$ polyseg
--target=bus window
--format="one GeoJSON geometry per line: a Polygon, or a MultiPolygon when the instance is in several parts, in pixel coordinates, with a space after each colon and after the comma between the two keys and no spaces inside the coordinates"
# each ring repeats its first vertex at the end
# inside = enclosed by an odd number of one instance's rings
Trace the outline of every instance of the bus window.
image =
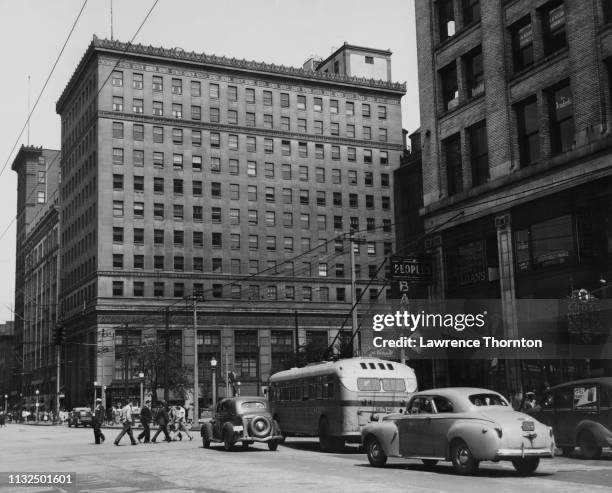
{"type": "Polygon", "coordinates": [[[326,382],[324,385],[323,397],[328,399],[332,399],[334,396],[334,377],[330,375],[326,377],[326,382]]]}
{"type": "Polygon", "coordinates": [[[303,392],[302,385],[303,385],[302,381],[298,381],[296,386],[295,389],[295,400],[299,400],[298,401],[303,399],[303,392]]]}
{"type": "Polygon", "coordinates": [[[394,368],[392,364],[387,363],[387,367],[389,370],[393,370],[394,368]]]}
{"type": "Polygon", "coordinates": [[[379,368],[383,370],[385,370],[385,365],[382,363],[378,363],[379,368]]]}
{"type": "Polygon", "coordinates": [[[323,395],[322,393],[323,391],[323,386],[322,377],[316,377],[316,399],[322,399],[323,395]]]}
{"type": "Polygon", "coordinates": [[[367,367],[366,363],[362,363],[364,362],[360,363],[361,368],[363,369],[367,369],[367,367]]]}
{"type": "Polygon", "coordinates": [[[382,386],[384,391],[399,391],[403,392],[406,391],[406,386],[404,380],[400,378],[382,378],[382,386]]]}
{"type": "Polygon", "coordinates": [[[378,378],[362,378],[357,378],[357,386],[359,391],[380,391],[380,382],[378,378]]]}
{"type": "Polygon", "coordinates": [[[376,369],[376,365],[373,363],[369,363],[370,370],[371,369],[376,369]]]}

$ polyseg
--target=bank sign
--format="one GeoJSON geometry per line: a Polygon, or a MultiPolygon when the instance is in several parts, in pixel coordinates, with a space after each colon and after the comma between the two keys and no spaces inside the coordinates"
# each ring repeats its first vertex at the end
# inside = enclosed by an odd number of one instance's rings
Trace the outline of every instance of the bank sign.
{"type": "Polygon", "coordinates": [[[432,266],[431,257],[427,256],[419,256],[417,257],[393,258],[391,260],[390,279],[405,281],[416,284],[431,284],[432,280],[432,266]]]}

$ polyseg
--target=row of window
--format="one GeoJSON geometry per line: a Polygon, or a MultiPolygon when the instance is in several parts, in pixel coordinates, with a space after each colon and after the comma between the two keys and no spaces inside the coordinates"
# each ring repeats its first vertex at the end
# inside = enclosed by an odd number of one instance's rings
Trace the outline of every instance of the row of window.
{"type": "MultiPolygon", "coordinates": [[[[145,192],[145,177],[141,175],[133,175],[132,179],[134,192],[145,192]]],[[[174,178],[172,182],[172,190],[175,196],[185,194],[184,179],[174,178]]],[[[153,192],[161,194],[165,193],[165,177],[153,177],[153,192]]],[[[191,180],[191,191],[193,196],[203,196],[203,182],[199,180],[191,180]]],[[[113,190],[124,190],[124,175],[116,173],[113,176],[113,190]]],[[[302,182],[309,182],[309,166],[299,166],[297,179],[302,182]]],[[[247,161],[247,176],[254,178],[258,176],[258,167],[256,161],[247,161]]],[[[347,170],[348,185],[358,186],[358,172],[354,170],[347,170]]],[[[325,169],[317,167],[315,171],[315,178],[317,183],[325,183],[326,177],[325,169]]],[[[365,171],[363,184],[367,187],[374,187],[374,173],[365,171]]],[[[388,188],[390,184],[390,175],[386,173],[381,173],[379,184],[381,188],[388,188]]],[[[326,205],[326,191],[317,191],[317,205],[326,205]]],[[[274,178],[273,166],[267,167],[274,163],[266,163],[264,174],[265,178],[274,178]]],[[[286,170],[283,168],[282,177],[286,180],[291,180],[292,172],[289,164],[286,170]]],[[[338,196],[338,205],[342,205],[341,192],[336,192],[338,196]]],[[[340,182],[341,173],[331,175],[340,182]]],[[[211,182],[211,194],[213,188],[211,182]]]]}
{"type": "MultiPolygon", "coordinates": [[[[157,220],[162,220],[166,218],[166,203],[156,202],[153,206],[153,217],[157,220]]],[[[145,218],[145,202],[134,200],[132,210],[134,218],[145,218]]],[[[113,216],[122,218],[125,214],[125,206],[123,200],[113,200],[113,216]]],[[[172,218],[182,221],[184,218],[185,208],[184,204],[173,204],[172,211],[172,218]]],[[[282,204],[293,204],[293,188],[282,188],[282,204]]],[[[299,190],[299,205],[310,205],[310,190],[299,190]]],[[[265,187],[265,202],[270,203],[275,203],[275,187],[265,187]]],[[[247,200],[251,202],[257,202],[257,186],[247,186],[247,200]]],[[[211,198],[221,198],[221,183],[211,183],[211,198]]],[[[229,200],[239,200],[239,185],[230,184],[229,200]]],[[[192,220],[201,220],[203,210],[202,206],[192,206],[192,220]]],[[[381,196],[381,210],[390,210],[391,205],[390,196],[381,196]]],[[[354,208],[359,208],[359,199],[357,194],[349,194],[349,207],[354,208]]],[[[366,196],[366,209],[374,209],[373,196],[366,196]]],[[[334,195],[334,206],[342,207],[341,195],[334,195]]],[[[327,205],[323,195],[317,194],[319,206],[327,205]]],[[[333,216],[339,218],[342,216],[333,216]]]]}
{"type": "MultiPolygon", "coordinates": [[[[239,97],[239,86],[229,85],[225,89],[227,101],[232,102],[240,101],[249,104],[256,104],[256,90],[252,88],[244,88],[244,95],[239,97]]],[[[268,90],[263,90],[261,96],[261,104],[271,107],[277,105],[283,108],[291,108],[291,93],[280,92],[278,102],[274,101],[275,96],[273,92],[268,90]]],[[[208,100],[220,100],[221,86],[216,83],[208,83],[208,100]]],[[[111,85],[115,87],[124,87],[124,72],[115,69],[111,76],[111,85]]],[[[178,95],[183,95],[183,78],[171,78],[171,94],[178,95]]],[[[144,90],[144,77],[142,73],[132,72],[132,89],[144,90]]],[[[160,93],[164,91],[164,81],[163,76],[153,76],[152,77],[152,93],[160,93]]],[[[202,96],[202,82],[190,80],[190,97],[198,98],[202,96]]],[[[308,101],[307,96],[303,95],[295,95],[294,106],[299,110],[306,110],[308,101]]],[[[336,99],[329,99],[329,105],[325,111],[331,114],[340,114],[340,101],[336,99]]],[[[324,112],[324,99],[320,97],[314,96],[311,103],[314,112],[324,112]]],[[[344,101],[344,114],[348,116],[355,116],[355,103],[351,101],[344,101]]],[[[383,105],[377,105],[377,118],[383,121],[387,119],[387,107],[383,105]]],[[[361,103],[361,115],[365,118],[371,118],[371,105],[367,103],[361,103]]]]}
{"type": "MultiPolygon", "coordinates": [[[[121,147],[114,147],[112,153],[112,164],[117,165],[123,165],[126,161],[125,150],[121,147]]],[[[145,163],[145,151],[141,149],[132,149],[132,164],[139,167],[143,167],[145,163]]],[[[160,168],[165,166],[166,154],[162,151],[153,151],[152,158],[153,165],[160,168]]],[[[221,156],[209,156],[211,171],[221,172],[221,156]]],[[[172,163],[174,168],[183,169],[183,153],[172,153],[172,163]]],[[[314,157],[321,160],[325,159],[325,144],[314,144],[314,157]]],[[[192,155],[192,171],[202,171],[202,155],[192,155]]],[[[357,147],[346,147],[346,161],[357,162],[357,147]]],[[[237,135],[228,135],[228,150],[239,150],[239,141],[237,135]]],[[[298,142],[298,157],[308,158],[309,152],[307,142],[298,142]]],[[[331,160],[337,161],[341,160],[341,146],[330,145],[331,160]]],[[[292,155],[291,148],[291,141],[281,140],[281,154],[288,157],[292,155]]],[[[264,139],[264,154],[274,154],[274,139],[264,139]]],[[[246,137],[246,148],[248,152],[256,152],[257,147],[255,137],[246,137]]],[[[373,155],[371,149],[362,149],[363,164],[372,164],[373,155]]],[[[229,174],[238,174],[239,159],[229,159],[229,174]]],[[[380,150],[378,154],[380,165],[389,165],[388,151],[380,150]]],[[[220,135],[211,133],[211,148],[220,148],[220,135]]],[[[201,147],[201,139],[199,144],[193,147],[201,147]]],[[[266,165],[273,166],[273,162],[266,165]]],[[[198,138],[202,139],[200,134],[198,138]]]]}
{"type": "MultiPolygon", "coordinates": [[[[334,298],[330,298],[330,287],[320,287],[314,288],[310,286],[284,286],[281,299],[279,295],[279,287],[275,285],[262,286],[256,285],[245,286],[238,284],[225,285],[221,284],[212,284],[211,294],[212,298],[219,299],[227,298],[232,299],[259,300],[278,300],[283,299],[287,300],[314,301],[313,292],[317,295],[315,301],[327,302],[332,301],[343,302],[347,301],[347,289],[343,287],[333,288],[334,298]],[[298,299],[297,293],[301,293],[298,299]]],[[[125,290],[124,281],[112,281],[112,296],[117,297],[129,296],[140,297],[150,296],[159,297],[165,297],[169,295],[166,283],[161,281],[156,281],[151,284],[144,281],[132,281],[132,294],[127,294],[125,290]]],[[[172,285],[172,297],[182,298],[187,295],[185,283],[175,281],[172,285]]],[[[369,300],[381,299],[384,295],[375,288],[369,288],[369,300]]],[[[193,283],[193,293],[204,293],[204,283],[193,283]]]]}

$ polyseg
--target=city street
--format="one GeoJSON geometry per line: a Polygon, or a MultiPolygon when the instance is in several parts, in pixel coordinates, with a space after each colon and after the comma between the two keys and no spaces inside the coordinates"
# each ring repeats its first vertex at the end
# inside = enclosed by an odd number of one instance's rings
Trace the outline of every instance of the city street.
{"type": "Polygon", "coordinates": [[[318,451],[315,440],[289,438],[287,444],[273,453],[259,443],[244,451],[239,447],[235,452],[227,453],[218,445],[208,450],[203,449],[197,432],[193,441],[188,441],[130,446],[128,437],[124,437],[120,448],[112,444],[119,429],[104,429],[106,444],[93,446],[92,429],[70,429],[65,426],[31,426],[11,424],[0,430],[2,457],[0,492],[26,491],[31,492],[64,491],[119,492],[124,493],[145,491],[172,492],[198,491],[215,493],[240,491],[257,492],[370,492],[374,491],[395,492],[493,492],[497,493],[536,490],[540,493],[548,492],[609,491],[612,483],[612,455],[608,452],[600,461],[586,461],[579,458],[558,457],[543,462],[534,477],[520,478],[507,463],[484,463],[476,477],[463,477],[453,474],[449,462],[428,470],[418,461],[391,460],[385,469],[376,469],[369,466],[365,454],[359,452],[356,446],[348,447],[344,453],[325,454],[318,451]],[[76,474],[76,484],[71,488],[36,487],[20,488],[8,485],[8,473],[27,472],[76,474]]]}

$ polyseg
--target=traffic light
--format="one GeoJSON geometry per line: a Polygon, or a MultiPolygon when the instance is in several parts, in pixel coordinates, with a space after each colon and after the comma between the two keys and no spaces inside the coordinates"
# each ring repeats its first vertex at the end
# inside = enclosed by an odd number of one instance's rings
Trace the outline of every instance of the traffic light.
{"type": "Polygon", "coordinates": [[[58,346],[62,345],[64,341],[64,325],[60,323],[57,323],[55,327],[55,333],[54,335],[55,345],[58,346]]]}

